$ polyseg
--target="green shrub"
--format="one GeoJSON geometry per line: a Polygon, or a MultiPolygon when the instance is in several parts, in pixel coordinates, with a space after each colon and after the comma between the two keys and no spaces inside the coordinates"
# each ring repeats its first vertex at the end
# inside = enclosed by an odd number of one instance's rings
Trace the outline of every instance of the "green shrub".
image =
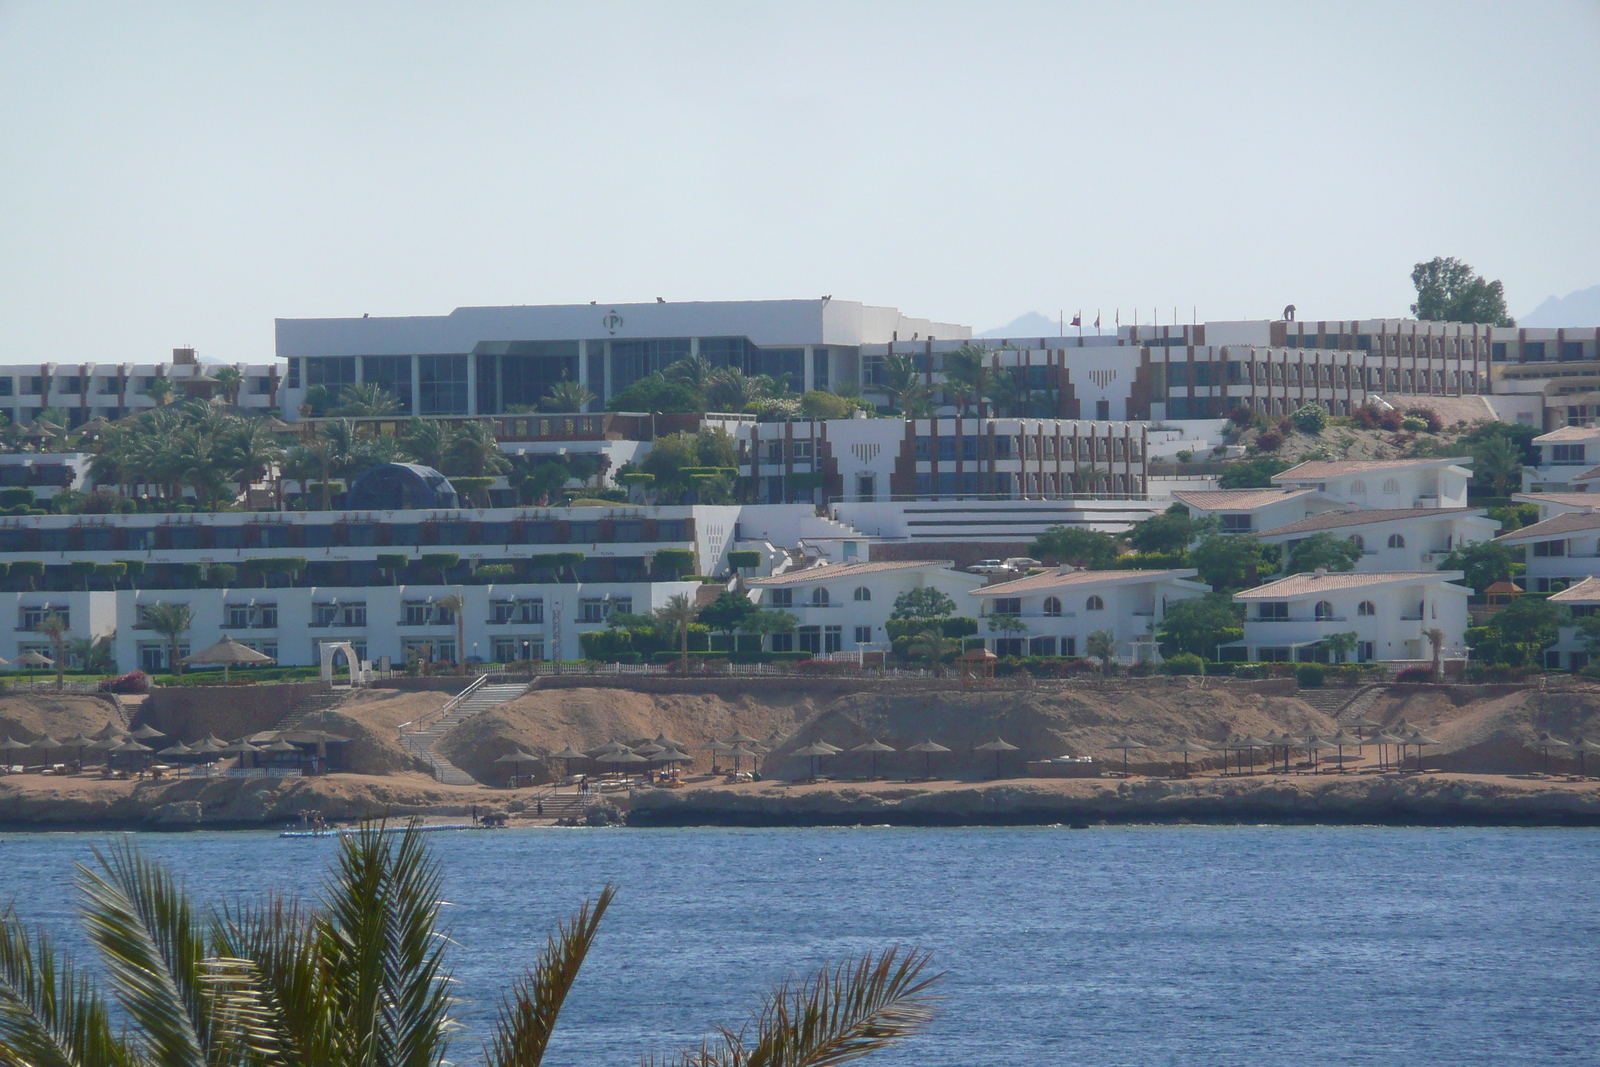
{"type": "Polygon", "coordinates": [[[733,568],[743,568],[760,566],[762,559],[762,552],[754,550],[735,550],[728,553],[727,557],[729,566],[733,568]]]}
{"type": "Polygon", "coordinates": [[[1320,434],[1327,424],[1327,413],[1320,405],[1309,403],[1294,411],[1289,417],[1296,430],[1304,434],[1311,435],[1320,434]]]}
{"type": "Polygon", "coordinates": [[[935,619],[888,619],[885,624],[886,632],[892,641],[904,637],[908,638],[931,628],[937,628],[945,638],[957,639],[975,635],[978,631],[978,624],[976,619],[965,617],[950,617],[935,619]]]}
{"type": "Polygon", "coordinates": [[[1324,670],[1321,665],[1313,663],[1299,664],[1295,671],[1295,679],[1300,688],[1321,688],[1324,683],[1324,670]]]}
{"type": "Polygon", "coordinates": [[[1161,668],[1166,675],[1201,675],[1205,673],[1205,665],[1200,657],[1191,653],[1180,653],[1166,659],[1161,668]]]}

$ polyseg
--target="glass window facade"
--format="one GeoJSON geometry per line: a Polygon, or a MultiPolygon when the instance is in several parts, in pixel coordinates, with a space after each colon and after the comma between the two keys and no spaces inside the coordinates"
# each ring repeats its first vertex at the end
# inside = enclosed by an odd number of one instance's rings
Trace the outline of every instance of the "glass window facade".
{"type": "Polygon", "coordinates": [[[614,381],[609,390],[611,396],[625,389],[634,382],[662,370],[690,354],[691,344],[689,338],[611,341],[611,362],[614,381]]]}
{"type": "Polygon", "coordinates": [[[345,386],[354,385],[356,378],[356,358],[351,357],[322,357],[306,359],[306,384],[308,388],[320,385],[326,387],[331,395],[337,398],[345,386]]]}
{"type": "Polygon", "coordinates": [[[364,383],[377,384],[400,401],[399,414],[413,414],[412,361],[410,356],[364,356],[362,360],[361,370],[364,383]]]}
{"type": "Polygon", "coordinates": [[[417,357],[420,392],[420,415],[467,415],[468,403],[468,357],[463,355],[427,355],[417,357]]]}

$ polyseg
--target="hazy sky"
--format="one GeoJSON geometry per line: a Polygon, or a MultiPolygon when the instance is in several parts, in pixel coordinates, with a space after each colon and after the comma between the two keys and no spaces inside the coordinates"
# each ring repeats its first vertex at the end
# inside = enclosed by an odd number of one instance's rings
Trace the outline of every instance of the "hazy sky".
{"type": "Polygon", "coordinates": [[[1273,315],[1292,300],[1304,319],[1405,314],[1415,260],[1455,254],[1506,284],[1513,314],[1600,279],[1600,4],[1595,3],[945,4],[228,4],[0,3],[0,362],[152,360],[190,343],[207,359],[260,360],[272,355],[274,317],[439,314],[460,305],[839,296],[987,329],[1027,311],[1163,309],[1211,319],[1273,315]]]}

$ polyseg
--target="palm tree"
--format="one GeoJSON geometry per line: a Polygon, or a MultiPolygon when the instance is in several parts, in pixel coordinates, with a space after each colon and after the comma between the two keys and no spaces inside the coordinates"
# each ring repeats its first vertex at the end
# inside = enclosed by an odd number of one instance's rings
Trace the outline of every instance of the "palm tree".
{"type": "Polygon", "coordinates": [[[702,356],[689,356],[678,360],[664,369],[662,375],[667,381],[683,383],[699,392],[704,391],[718,371],[709,360],[702,356]]]}
{"type": "Polygon", "coordinates": [[[477,477],[498,475],[511,469],[511,465],[500,449],[489,422],[484,421],[469,421],[457,425],[452,435],[449,452],[446,458],[447,474],[477,477]]]}
{"type": "Polygon", "coordinates": [[[380,383],[370,382],[357,385],[348,385],[343,389],[337,414],[343,416],[366,417],[383,417],[397,412],[401,406],[399,398],[380,383]]]}
{"type": "Polygon", "coordinates": [[[944,372],[946,381],[945,390],[955,401],[958,414],[964,414],[968,403],[974,403],[985,394],[989,386],[990,371],[986,363],[986,351],[979,345],[965,344],[945,356],[944,372]]]}
{"type": "Polygon", "coordinates": [[[410,456],[418,463],[442,471],[451,449],[452,435],[448,425],[436,419],[419,418],[410,420],[401,443],[410,456]]]}
{"type": "Polygon", "coordinates": [[[232,365],[227,365],[217,368],[212,375],[222,388],[230,405],[237,407],[239,396],[244,380],[243,372],[237,367],[232,365]]]}
{"type": "Polygon", "coordinates": [[[1109,675],[1114,671],[1114,654],[1116,641],[1114,633],[1108,630],[1098,630],[1088,634],[1085,643],[1085,655],[1101,659],[1102,673],[1109,675]]]}
{"type": "Polygon", "coordinates": [[[753,377],[747,376],[741,368],[727,367],[719,370],[711,376],[704,391],[709,409],[737,412],[768,397],[767,384],[761,376],[753,377]]]}
{"type": "Polygon", "coordinates": [[[52,644],[57,675],[57,692],[64,690],[64,676],[66,664],[65,645],[70,628],[66,619],[56,611],[52,610],[46,614],[34,628],[36,632],[49,638],[52,644]]]}
{"type": "Polygon", "coordinates": [[[882,387],[905,417],[912,417],[926,408],[930,395],[922,373],[917,367],[913,357],[904,355],[889,355],[883,363],[884,382],[882,387]]]}
{"type": "Polygon", "coordinates": [[[452,593],[441,598],[437,603],[437,607],[450,611],[455,618],[457,633],[457,644],[456,665],[458,674],[465,674],[466,662],[464,643],[464,613],[466,609],[465,597],[459,593],[452,593]]]}
{"type": "Polygon", "coordinates": [[[595,399],[595,395],[584,384],[570,380],[563,380],[551,386],[549,394],[540,404],[547,410],[556,413],[581,412],[587,404],[595,399]]]}
{"type": "MultiPolygon", "coordinates": [[[[0,1062],[105,1067],[150,1063],[181,1067],[235,1064],[245,1067],[431,1067],[449,1061],[458,1003],[448,955],[454,945],[439,928],[442,875],[421,834],[386,835],[370,826],[340,841],[338,859],[314,905],[280,897],[210,909],[198,907],[167,866],[152,862],[126,841],[95,852],[96,864],[77,869],[82,921],[103,966],[85,967],[62,953],[42,931],[30,932],[13,913],[0,919],[0,1062]],[[115,1020],[100,982],[108,982],[122,1010],[115,1020]]],[[[934,1015],[929,990],[943,975],[926,975],[927,954],[892,950],[819,972],[800,985],[781,984],[764,998],[743,1029],[722,1028],[712,1041],[673,1060],[689,1067],[729,1064],[835,1065],[883,1049],[923,1029],[934,1015]]],[[[540,1067],[558,1018],[616,893],[610,885],[553,932],[544,950],[502,999],[484,1050],[485,1067],[540,1067]]]]}
{"type": "Polygon", "coordinates": [[[283,459],[284,451],[264,421],[237,419],[226,430],[220,442],[219,457],[238,483],[240,498],[248,500],[249,484],[262,478],[283,459]]]}
{"type": "Polygon", "coordinates": [[[157,602],[144,609],[143,626],[163,636],[168,642],[170,669],[175,676],[181,676],[182,670],[180,643],[183,636],[189,629],[193,620],[192,610],[188,604],[157,602]]]}
{"type": "Polygon", "coordinates": [[[944,637],[940,630],[929,628],[913,636],[907,644],[907,652],[911,657],[922,660],[932,666],[943,661],[948,654],[959,650],[959,640],[944,637]]]}
{"type": "Polygon", "coordinates": [[[313,480],[319,485],[321,499],[321,510],[329,510],[331,506],[329,479],[334,456],[327,440],[319,434],[307,442],[290,448],[285,457],[282,467],[285,476],[300,482],[302,497],[313,480]]]}
{"type": "Polygon", "coordinates": [[[680,593],[669,598],[665,604],[654,610],[654,615],[658,623],[670,633],[676,634],[680,640],[681,658],[681,670],[686,674],[688,669],[688,637],[690,624],[698,619],[698,611],[689,595],[680,593]]]}
{"type": "Polygon", "coordinates": [[[1429,639],[1432,652],[1432,674],[1435,681],[1443,681],[1443,664],[1442,655],[1446,637],[1445,631],[1438,627],[1429,627],[1422,630],[1423,635],[1429,639]]]}
{"type": "Polygon", "coordinates": [[[115,666],[111,651],[112,634],[73,639],[67,643],[68,657],[75,660],[80,664],[83,671],[93,674],[106,674],[114,672],[115,666]]]}
{"type": "Polygon", "coordinates": [[[155,377],[149,382],[144,391],[159,407],[165,407],[172,397],[173,387],[172,381],[164,377],[155,377]]]}

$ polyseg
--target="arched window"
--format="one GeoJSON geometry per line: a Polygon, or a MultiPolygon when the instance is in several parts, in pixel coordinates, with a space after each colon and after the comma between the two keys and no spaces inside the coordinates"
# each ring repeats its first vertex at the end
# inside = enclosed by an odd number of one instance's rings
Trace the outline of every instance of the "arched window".
{"type": "Polygon", "coordinates": [[[1370,601],[1362,601],[1358,607],[1358,616],[1375,616],[1375,605],[1370,601]]]}
{"type": "Polygon", "coordinates": [[[1398,495],[1400,491],[1399,482],[1393,478],[1389,478],[1384,482],[1383,489],[1383,494],[1394,495],[1398,495]]]}
{"type": "Polygon", "coordinates": [[[1405,547],[1405,538],[1400,534],[1396,533],[1391,535],[1388,540],[1388,547],[1392,549],[1400,549],[1405,547]]]}
{"type": "Polygon", "coordinates": [[[1353,495],[1365,496],[1367,492],[1367,487],[1364,480],[1357,480],[1351,483],[1350,492],[1353,495]]]}
{"type": "Polygon", "coordinates": [[[1061,601],[1057,598],[1052,596],[1045,599],[1043,603],[1043,615],[1050,617],[1059,617],[1062,613],[1062,608],[1061,601]]]}
{"type": "Polygon", "coordinates": [[[1358,534],[1354,534],[1350,536],[1349,541],[1359,550],[1365,552],[1364,538],[1358,534]]]}
{"type": "Polygon", "coordinates": [[[829,595],[827,590],[820,587],[814,590],[812,597],[812,603],[816,606],[825,606],[829,604],[829,595]]]}
{"type": "Polygon", "coordinates": [[[857,587],[854,592],[854,600],[858,602],[871,601],[871,593],[869,588],[865,587],[857,587]]]}
{"type": "Polygon", "coordinates": [[[1334,618],[1334,608],[1330,601],[1320,601],[1315,605],[1314,612],[1315,618],[1320,621],[1334,618]]]}
{"type": "Polygon", "coordinates": [[[1097,595],[1092,595],[1087,599],[1085,607],[1089,611],[1098,611],[1103,610],[1104,606],[1102,598],[1097,595]]]}

